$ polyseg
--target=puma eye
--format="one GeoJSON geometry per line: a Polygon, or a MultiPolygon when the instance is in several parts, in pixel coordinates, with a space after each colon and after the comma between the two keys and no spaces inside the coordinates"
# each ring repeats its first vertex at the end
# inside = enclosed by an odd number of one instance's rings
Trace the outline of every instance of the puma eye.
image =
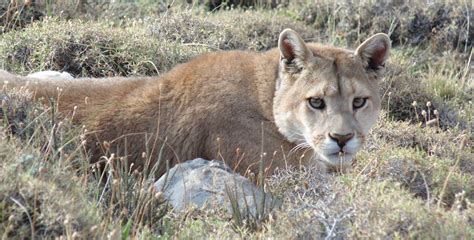
{"type": "Polygon", "coordinates": [[[362,108],[366,103],[367,99],[368,98],[363,98],[357,97],[359,98],[354,98],[353,103],[353,108],[356,109],[362,108]]]}
{"type": "Polygon", "coordinates": [[[309,98],[308,101],[309,104],[312,108],[322,110],[325,106],[324,100],[319,98],[309,98]]]}

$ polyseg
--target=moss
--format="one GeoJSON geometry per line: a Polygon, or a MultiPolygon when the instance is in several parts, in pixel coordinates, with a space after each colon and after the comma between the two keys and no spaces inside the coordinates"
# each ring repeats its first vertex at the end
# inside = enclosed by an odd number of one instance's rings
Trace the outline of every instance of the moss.
{"type": "Polygon", "coordinates": [[[357,216],[351,224],[351,232],[349,236],[355,238],[378,238],[382,237],[401,238],[436,238],[440,236],[451,238],[468,238],[472,237],[474,233],[472,228],[466,220],[473,215],[472,209],[463,212],[458,210],[448,211],[431,206],[418,199],[413,199],[410,193],[399,189],[397,186],[390,182],[373,182],[369,183],[362,181],[361,185],[351,191],[352,196],[347,204],[354,206],[357,216]]]}
{"type": "Polygon", "coordinates": [[[424,124],[428,121],[437,118],[440,127],[444,129],[458,127],[464,129],[469,128],[468,117],[459,110],[465,109],[470,107],[469,102],[472,98],[470,87],[464,88],[462,84],[466,61],[460,54],[454,52],[450,52],[440,56],[419,48],[401,47],[392,51],[390,62],[387,67],[385,77],[381,83],[382,106],[388,113],[390,118],[394,120],[410,121],[417,124],[419,123],[424,124]],[[426,118],[421,115],[423,110],[427,112],[426,118]],[[435,109],[439,114],[437,117],[434,113],[435,109]],[[429,101],[431,106],[427,107],[429,101]],[[412,105],[416,101],[416,106],[412,105]]]}

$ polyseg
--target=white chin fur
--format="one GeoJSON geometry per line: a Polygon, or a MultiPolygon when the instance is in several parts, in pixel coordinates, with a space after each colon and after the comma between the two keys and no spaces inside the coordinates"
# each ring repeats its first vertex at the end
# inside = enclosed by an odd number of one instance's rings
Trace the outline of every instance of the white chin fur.
{"type": "Polygon", "coordinates": [[[318,153],[319,156],[321,161],[326,165],[330,167],[335,167],[351,165],[354,154],[350,154],[348,153],[340,155],[338,153],[334,154],[327,155],[325,154],[320,154],[318,153]]]}
{"type": "Polygon", "coordinates": [[[340,149],[336,142],[328,138],[326,138],[322,144],[324,146],[319,146],[319,150],[315,150],[318,154],[320,161],[329,167],[336,167],[347,166],[351,164],[355,154],[356,154],[360,147],[360,141],[356,138],[349,140],[344,148],[345,153],[339,154],[340,149]]]}

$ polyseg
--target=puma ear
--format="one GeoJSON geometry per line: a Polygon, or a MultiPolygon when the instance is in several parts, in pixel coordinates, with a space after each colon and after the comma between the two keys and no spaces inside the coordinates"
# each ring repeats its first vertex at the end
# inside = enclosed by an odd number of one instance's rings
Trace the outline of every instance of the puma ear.
{"type": "Polygon", "coordinates": [[[304,41],[294,30],[290,29],[286,29],[281,32],[279,38],[278,45],[283,63],[289,67],[295,67],[298,69],[302,69],[306,60],[312,56],[312,53],[306,45],[304,41]]]}
{"type": "Polygon", "coordinates": [[[374,35],[365,41],[356,49],[355,54],[359,56],[363,60],[365,65],[368,70],[376,71],[383,68],[385,65],[385,61],[388,59],[391,46],[390,40],[387,34],[379,33],[374,35]]]}

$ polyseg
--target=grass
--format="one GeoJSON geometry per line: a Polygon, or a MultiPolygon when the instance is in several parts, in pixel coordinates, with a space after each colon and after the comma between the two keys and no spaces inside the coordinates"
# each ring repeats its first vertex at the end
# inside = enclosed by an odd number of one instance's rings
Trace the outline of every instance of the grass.
{"type": "Polygon", "coordinates": [[[18,12],[14,22],[2,22],[4,31],[0,39],[0,68],[20,74],[49,69],[71,72],[75,76],[158,75],[202,52],[236,49],[264,50],[275,47],[277,34],[288,26],[301,33],[305,39],[347,47],[355,47],[371,33],[382,31],[390,33],[394,47],[382,87],[383,113],[352,169],[343,174],[326,174],[310,167],[282,169],[266,179],[265,188],[283,199],[283,206],[258,221],[226,215],[223,209],[201,210],[192,209],[184,213],[175,213],[166,206],[160,193],[151,188],[154,179],[150,176],[125,170],[121,160],[108,153],[107,179],[88,164],[87,155],[82,149],[81,129],[55,113],[54,104],[44,105],[30,101],[30,96],[22,89],[3,88],[1,117],[0,150],[0,235],[4,238],[20,237],[115,238],[285,238],[474,238],[474,152],[472,147],[473,135],[472,24],[472,7],[465,1],[447,5],[437,3],[424,7],[416,4],[401,6],[365,1],[360,4],[298,1],[273,9],[258,5],[250,10],[235,9],[208,12],[205,6],[155,5],[147,1],[129,1],[119,4],[92,4],[86,7],[85,13],[76,14],[68,0],[53,5],[31,9],[43,14],[32,22],[18,12]]]}

